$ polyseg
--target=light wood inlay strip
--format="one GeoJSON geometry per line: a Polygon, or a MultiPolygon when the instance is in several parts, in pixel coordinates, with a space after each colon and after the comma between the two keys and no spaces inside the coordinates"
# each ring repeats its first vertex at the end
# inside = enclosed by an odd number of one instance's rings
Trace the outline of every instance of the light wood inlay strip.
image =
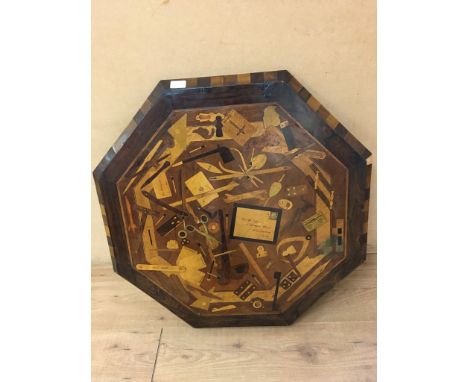
{"type": "Polygon", "coordinates": [[[237,75],[237,82],[240,84],[250,84],[251,82],[250,72],[246,74],[241,74],[237,75]]]}

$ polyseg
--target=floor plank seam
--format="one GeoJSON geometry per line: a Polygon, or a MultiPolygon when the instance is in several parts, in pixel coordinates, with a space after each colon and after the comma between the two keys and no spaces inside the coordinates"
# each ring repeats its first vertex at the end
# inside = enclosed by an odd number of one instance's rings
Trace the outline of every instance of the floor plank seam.
{"type": "Polygon", "coordinates": [[[158,357],[159,353],[160,346],[162,338],[163,330],[163,328],[161,328],[159,339],[158,341],[158,345],[156,351],[155,359],[153,367],[153,369],[150,382],[153,382],[154,380],[155,371],[158,357]]]}

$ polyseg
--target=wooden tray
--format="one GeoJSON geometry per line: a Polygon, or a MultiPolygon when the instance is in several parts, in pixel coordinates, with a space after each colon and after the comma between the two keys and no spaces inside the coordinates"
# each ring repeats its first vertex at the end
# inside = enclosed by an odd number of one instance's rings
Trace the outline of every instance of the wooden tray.
{"type": "Polygon", "coordinates": [[[289,325],[320,296],[366,258],[368,204],[371,168],[369,152],[287,71],[282,71],[160,81],[128,126],[94,171],[94,176],[114,268],[116,272],[195,327],[266,325],[289,325]]]}

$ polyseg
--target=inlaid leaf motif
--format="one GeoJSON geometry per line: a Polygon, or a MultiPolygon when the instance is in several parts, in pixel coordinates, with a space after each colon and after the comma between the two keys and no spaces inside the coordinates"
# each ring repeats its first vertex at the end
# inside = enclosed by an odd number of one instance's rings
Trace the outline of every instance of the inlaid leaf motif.
{"type": "Polygon", "coordinates": [[[203,169],[209,172],[218,174],[222,174],[222,172],[220,169],[213,165],[205,162],[197,162],[198,165],[203,169]]]}
{"type": "Polygon", "coordinates": [[[255,156],[254,156],[252,160],[251,165],[253,170],[261,169],[266,163],[267,162],[267,158],[266,154],[259,154],[255,156]]]}
{"type": "Polygon", "coordinates": [[[280,192],[282,188],[282,184],[279,182],[273,182],[270,187],[269,193],[269,197],[271,197],[275,196],[280,192]]]}

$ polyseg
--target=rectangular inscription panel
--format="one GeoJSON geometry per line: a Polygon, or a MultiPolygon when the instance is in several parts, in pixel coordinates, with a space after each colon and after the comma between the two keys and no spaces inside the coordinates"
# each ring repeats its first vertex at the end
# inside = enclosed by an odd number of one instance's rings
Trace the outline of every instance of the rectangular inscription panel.
{"type": "Polygon", "coordinates": [[[242,204],[234,204],[233,217],[231,227],[230,237],[233,239],[240,239],[250,241],[269,243],[275,243],[278,235],[279,225],[281,218],[281,209],[242,204]]]}

